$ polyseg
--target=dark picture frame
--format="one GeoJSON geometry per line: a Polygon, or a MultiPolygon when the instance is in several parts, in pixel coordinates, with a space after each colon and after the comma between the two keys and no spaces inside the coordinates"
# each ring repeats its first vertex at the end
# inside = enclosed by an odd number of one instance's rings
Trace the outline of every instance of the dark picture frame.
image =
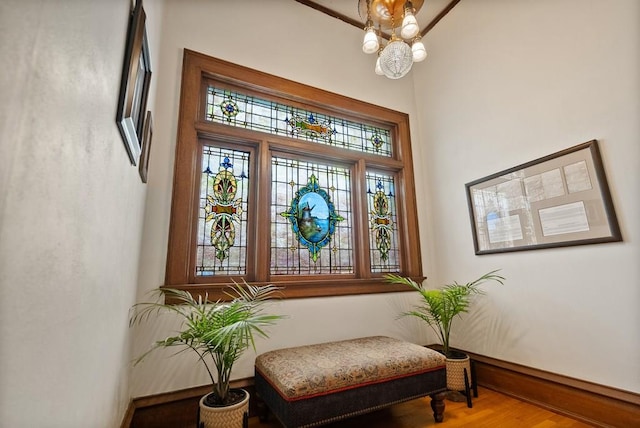
{"type": "Polygon", "coordinates": [[[142,0],[137,0],[136,4],[131,15],[129,23],[119,98],[116,121],[132,164],[136,165],[139,159],[142,147],[142,140],[147,100],[151,78],[151,62],[145,26],[146,16],[142,4],[142,0]]]}
{"type": "Polygon", "coordinates": [[[148,175],[148,170],[150,150],[151,142],[152,142],[153,130],[152,115],[151,111],[147,111],[144,127],[142,145],[139,166],[139,173],[143,183],[147,183],[148,175]]]}
{"type": "Polygon", "coordinates": [[[476,255],[621,241],[622,237],[611,197],[597,140],[587,142],[465,184],[476,255]]]}

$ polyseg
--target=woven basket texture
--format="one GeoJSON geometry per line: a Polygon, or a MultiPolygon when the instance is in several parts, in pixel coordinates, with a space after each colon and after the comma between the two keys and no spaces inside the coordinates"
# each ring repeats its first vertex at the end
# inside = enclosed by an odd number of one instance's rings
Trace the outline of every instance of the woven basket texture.
{"type": "Polygon", "coordinates": [[[464,375],[464,370],[466,367],[469,382],[471,382],[470,358],[468,357],[464,359],[447,359],[446,363],[447,379],[447,389],[454,391],[461,391],[465,390],[464,375]]]}
{"type": "Polygon", "coordinates": [[[239,403],[225,407],[210,407],[203,404],[205,397],[202,397],[200,401],[200,421],[204,424],[204,428],[243,428],[243,416],[245,412],[248,412],[249,402],[249,394],[245,391],[246,395],[244,400],[239,403]]]}

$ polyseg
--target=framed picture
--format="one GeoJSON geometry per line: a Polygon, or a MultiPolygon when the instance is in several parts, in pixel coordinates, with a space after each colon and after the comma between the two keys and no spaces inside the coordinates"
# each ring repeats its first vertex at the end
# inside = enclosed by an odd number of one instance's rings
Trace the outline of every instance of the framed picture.
{"type": "Polygon", "coordinates": [[[141,152],[140,160],[139,165],[139,172],[143,183],[147,183],[148,173],[148,169],[150,149],[153,134],[152,123],[152,116],[151,111],[148,111],[144,123],[144,127],[141,152]]]}
{"type": "Polygon", "coordinates": [[[136,165],[140,156],[142,144],[142,139],[147,100],[151,78],[150,56],[145,27],[146,16],[142,4],[142,0],[137,0],[129,24],[118,106],[116,121],[132,164],[136,165]]]}
{"type": "Polygon", "coordinates": [[[593,140],[466,184],[466,190],[476,255],[503,252],[620,241],[622,238],[611,198],[597,141],[593,140]]]}

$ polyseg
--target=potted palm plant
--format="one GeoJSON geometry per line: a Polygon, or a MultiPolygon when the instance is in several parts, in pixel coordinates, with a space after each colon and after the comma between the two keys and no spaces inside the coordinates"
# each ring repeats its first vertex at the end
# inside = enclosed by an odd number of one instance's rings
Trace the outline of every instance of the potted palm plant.
{"type": "Polygon", "coordinates": [[[463,284],[454,283],[446,285],[439,289],[427,289],[410,278],[388,273],[385,277],[391,283],[408,285],[421,295],[421,302],[412,310],[402,313],[401,316],[414,316],[426,322],[433,330],[439,338],[443,353],[447,358],[447,388],[454,391],[465,390],[468,395],[469,383],[464,381],[464,369],[470,375],[470,361],[468,355],[450,348],[450,335],[454,319],[464,313],[468,312],[474,296],[485,292],[479,286],[488,281],[494,281],[503,285],[505,278],[497,274],[498,269],[485,274],[473,281],[463,284]]]}
{"type": "Polygon", "coordinates": [[[130,326],[146,320],[152,315],[163,312],[172,312],[182,319],[181,330],[177,334],[155,342],[148,351],[134,361],[134,365],[139,363],[151,352],[160,348],[176,347],[194,351],[206,369],[213,386],[212,392],[204,396],[200,401],[200,406],[198,427],[213,428],[242,428],[249,401],[249,393],[242,389],[230,389],[230,377],[234,364],[249,347],[255,348],[254,336],[268,337],[264,328],[273,324],[284,316],[264,313],[265,304],[281,289],[272,285],[254,286],[245,283],[241,285],[234,282],[228,295],[231,301],[207,302],[207,296],[195,298],[187,291],[164,288],[156,290],[157,297],[156,301],[139,303],[133,306],[130,321],[130,326]]]}

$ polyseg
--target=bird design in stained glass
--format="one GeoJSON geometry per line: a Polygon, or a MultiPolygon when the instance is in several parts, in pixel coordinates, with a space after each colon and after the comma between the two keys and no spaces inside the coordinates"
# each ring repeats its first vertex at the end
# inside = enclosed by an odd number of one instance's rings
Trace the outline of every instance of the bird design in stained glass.
{"type": "Polygon", "coordinates": [[[320,187],[316,175],[311,175],[306,185],[298,190],[292,200],[288,211],[279,214],[290,221],[293,233],[300,244],[308,249],[314,262],[318,260],[321,249],[330,243],[335,230],[336,223],[345,219],[336,213],[335,208],[328,193],[320,187]]]}

